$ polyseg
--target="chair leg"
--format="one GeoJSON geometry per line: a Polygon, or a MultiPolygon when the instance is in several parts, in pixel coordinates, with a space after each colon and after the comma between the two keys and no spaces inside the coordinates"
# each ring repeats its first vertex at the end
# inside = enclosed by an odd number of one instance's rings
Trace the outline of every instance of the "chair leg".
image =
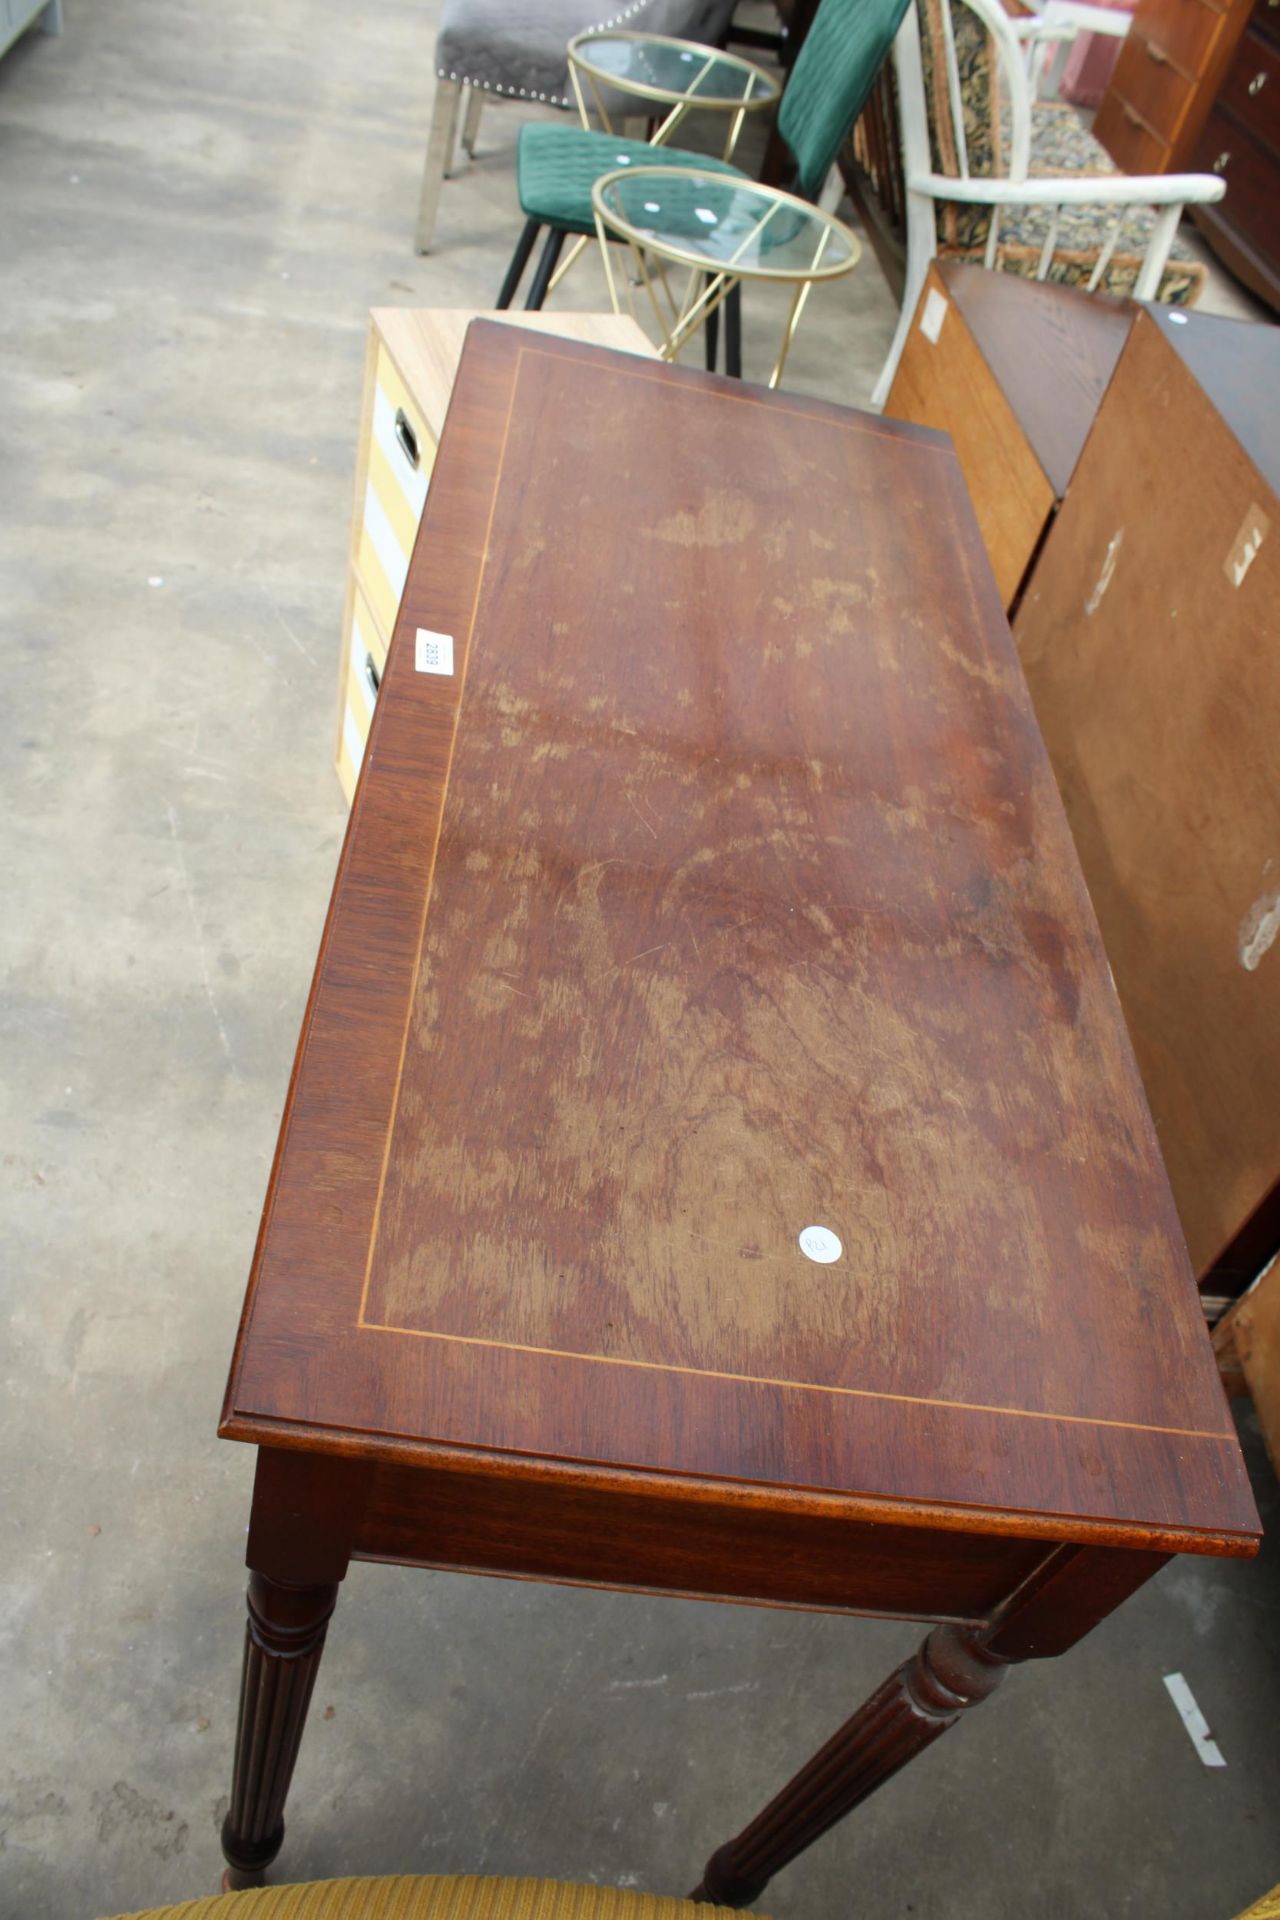
{"type": "Polygon", "coordinates": [[[540,223],[532,219],[528,219],[517,243],[496,303],[497,310],[505,310],[510,307],[540,230],[540,223]]]}
{"type": "Polygon", "coordinates": [[[482,89],[473,85],[468,90],[461,142],[463,148],[469,157],[474,157],[484,103],[484,94],[482,89]]]}
{"type": "Polygon", "coordinates": [[[525,305],[527,310],[539,310],[542,306],[565,239],[564,229],[550,228],[538,265],[530,293],[525,305]]]}
{"type": "Polygon", "coordinates": [[[424,166],[414,248],[419,254],[428,252],[432,242],[442,185],[451,165],[463,83],[438,79],[424,166]]]}
{"type": "MultiPolygon", "coordinates": [[[[718,306],[709,313],[704,324],[705,364],[707,372],[715,372],[717,364],[720,315],[718,306]]],[[[711,275],[703,276],[704,289],[710,282],[711,275]]]]}
{"type": "Polygon", "coordinates": [[[740,283],[733,287],[726,297],[726,335],[725,368],[727,376],[742,379],[741,300],[740,283]]]}

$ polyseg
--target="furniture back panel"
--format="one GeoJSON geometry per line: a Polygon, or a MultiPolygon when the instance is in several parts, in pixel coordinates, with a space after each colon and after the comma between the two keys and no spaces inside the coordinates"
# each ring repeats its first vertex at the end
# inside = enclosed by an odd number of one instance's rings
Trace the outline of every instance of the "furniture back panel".
{"type": "Polygon", "coordinates": [[[1102,926],[1196,1268],[1205,1269],[1264,1199],[1280,1174],[1274,1091],[1280,1083],[1280,951],[1266,948],[1280,908],[1280,871],[1274,833],[1280,790],[1273,745],[1280,708],[1274,641],[1280,590],[1280,503],[1171,342],[1191,341],[1204,378],[1216,353],[1231,406],[1239,399],[1238,359],[1250,364],[1254,412],[1274,419],[1280,399],[1280,363],[1274,331],[1190,318],[1178,329],[1143,314],[1134,326],[1112,388],[1016,621],[1019,647],[1102,926]]]}

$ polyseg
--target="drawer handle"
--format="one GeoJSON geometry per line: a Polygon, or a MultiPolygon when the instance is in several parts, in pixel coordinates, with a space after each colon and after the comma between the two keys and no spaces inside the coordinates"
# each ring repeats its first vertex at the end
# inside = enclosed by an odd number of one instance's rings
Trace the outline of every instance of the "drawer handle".
{"type": "Polygon", "coordinates": [[[1212,172],[1219,174],[1226,174],[1231,155],[1229,150],[1225,150],[1213,161],[1212,172]]]}
{"type": "Polygon", "coordinates": [[[375,697],[379,694],[381,677],[371,654],[366,652],[364,672],[367,680],[375,697]]]}
{"type": "Polygon", "coordinates": [[[1257,73],[1248,85],[1248,92],[1251,97],[1256,97],[1263,89],[1267,81],[1267,75],[1265,71],[1257,73]]]}
{"type": "Polygon", "coordinates": [[[1148,40],[1145,44],[1148,56],[1156,65],[1167,66],[1171,64],[1171,56],[1160,46],[1156,43],[1148,40]]]}
{"type": "Polygon", "coordinates": [[[403,409],[397,409],[395,417],[395,432],[396,438],[410,465],[416,470],[419,466],[420,458],[417,437],[403,409]]]}
{"type": "Polygon", "coordinates": [[[1123,103],[1123,114],[1128,123],[1138,129],[1144,130],[1144,124],[1139,116],[1127,103],[1123,103]]]}

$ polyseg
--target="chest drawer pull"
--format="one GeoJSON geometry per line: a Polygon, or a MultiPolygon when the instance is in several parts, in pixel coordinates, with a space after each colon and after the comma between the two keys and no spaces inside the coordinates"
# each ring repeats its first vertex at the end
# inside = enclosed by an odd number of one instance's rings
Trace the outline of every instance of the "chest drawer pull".
{"type": "Polygon", "coordinates": [[[1212,172],[1225,175],[1231,157],[1230,150],[1223,150],[1212,163],[1212,172]]]}
{"type": "Polygon", "coordinates": [[[416,434],[403,409],[396,409],[394,428],[396,438],[412,468],[417,469],[420,462],[420,455],[416,434]]]}
{"type": "Polygon", "coordinates": [[[1148,40],[1145,43],[1148,56],[1156,65],[1167,66],[1171,64],[1170,56],[1163,48],[1153,41],[1148,40]]]}
{"type": "Polygon", "coordinates": [[[378,669],[371,653],[366,653],[364,672],[372,691],[376,697],[380,689],[380,675],[378,669]]]}
{"type": "Polygon", "coordinates": [[[1264,71],[1256,74],[1249,83],[1248,92],[1251,97],[1256,97],[1263,89],[1267,81],[1267,75],[1264,71]]]}

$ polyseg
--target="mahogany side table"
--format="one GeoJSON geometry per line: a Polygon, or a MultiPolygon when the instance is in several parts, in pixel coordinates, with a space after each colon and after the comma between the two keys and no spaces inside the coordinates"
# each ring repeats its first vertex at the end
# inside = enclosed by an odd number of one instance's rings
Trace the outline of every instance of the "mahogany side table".
{"type": "Polygon", "coordinates": [[[1259,1529],[1128,1040],[1064,816],[953,452],[936,433],[479,322],[469,336],[377,706],[297,1054],[220,1431],[260,1446],[249,1540],[249,1622],[226,1855],[238,1884],[259,1877],[282,1843],[284,1801],[337,1588],[352,1557],[935,1622],[921,1649],[703,1873],[702,1897],[737,1906],[1026,1659],[1064,1652],[1175,1553],[1251,1554],[1259,1529]]]}

